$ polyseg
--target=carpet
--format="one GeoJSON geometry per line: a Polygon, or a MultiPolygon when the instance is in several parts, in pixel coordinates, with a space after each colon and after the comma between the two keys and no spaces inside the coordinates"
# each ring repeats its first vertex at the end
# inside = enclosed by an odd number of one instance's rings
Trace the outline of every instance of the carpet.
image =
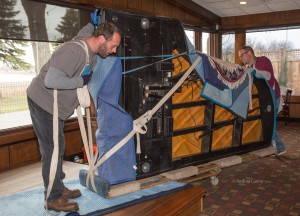
{"type": "MultiPolygon", "coordinates": [[[[103,213],[108,213],[116,206],[115,210],[122,207],[122,205],[127,206],[131,203],[137,203],[165,194],[180,190],[186,187],[186,184],[173,181],[168,182],[128,194],[117,197],[107,199],[100,196],[79,184],[79,179],[75,179],[64,182],[67,188],[73,189],[77,188],[81,190],[82,196],[73,200],[78,202],[80,210],[78,213],[82,215],[95,212],[97,211],[97,215],[101,215],[101,210],[103,210],[103,213]]],[[[40,187],[20,192],[13,194],[0,197],[0,215],[2,216],[31,215],[40,216],[46,215],[48,216],[50,214],[44,209],[43,192],[44,188],[40,187]]],[[[50,211],[53,213],[60,216],[68,214],[65,212],[59,212],[59,213],[50,211]]]]}
{"type": "Polygon", "coordinates": [[[219,185],[212,185],[208,179],[192,183],[194,185],[205,189],[207,193],[204,199],[204,209],[200,216],[248,216],[252,215],[259,216],[300,216],[300,132],[300,122],[290,122],[286,127],[283,122],[277,122],[277,127],[278,133],[285,144],[287,148],[287,152],[278,158],[273,156],[268,156],[230,167],[224,168],[219,176],[219,185]]]}

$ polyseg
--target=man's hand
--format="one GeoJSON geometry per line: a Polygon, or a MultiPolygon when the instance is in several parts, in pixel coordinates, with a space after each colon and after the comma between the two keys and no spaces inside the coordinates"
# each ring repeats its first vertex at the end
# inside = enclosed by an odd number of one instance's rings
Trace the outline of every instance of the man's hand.
{"type": "Polygon", "coordinates": [[[89,82],[92,76],[93,72],[91,69],[90,65],[86,65],[83,72],[82,72],[81,76],[83,80],[83,85],[87,85],[89,82]]]}
{"type": "Polygon", "coordinates": [[[83,85],[87,85],[89,82],[92,76],[93,72],[91,70],[91,73],[84,75],[82,75],[83,81],[83,85]]]}

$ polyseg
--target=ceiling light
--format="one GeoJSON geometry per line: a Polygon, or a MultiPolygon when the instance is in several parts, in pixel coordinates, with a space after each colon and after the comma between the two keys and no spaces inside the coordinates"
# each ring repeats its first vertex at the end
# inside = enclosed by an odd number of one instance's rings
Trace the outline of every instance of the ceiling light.
{"type": "Polygon", "coordinates": [[[240,4],[243,5],[247,4],[247,2],[245,1],[240,1],[240,4]]]}

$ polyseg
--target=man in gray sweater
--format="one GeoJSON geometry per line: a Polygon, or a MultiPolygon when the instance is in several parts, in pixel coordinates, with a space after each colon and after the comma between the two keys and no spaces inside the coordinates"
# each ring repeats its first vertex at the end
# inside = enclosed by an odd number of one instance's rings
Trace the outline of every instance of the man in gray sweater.
{"type": "Polygon", "coordinates": [[[120,31],[113,23],[105,22],[95,28],[90,23],[82,29],[74,40],[87,46],[89,59],[88,58],[89,66],[86,65],[87,59],[86,60],[87,53],[83,47],[73,42],[68,42],[62,45],[58,50],[54,52],[49,61],[42,67],[40,72],[32,81],[27,90],[28,103],[34,130],[38,139],[42,161],[42,173],[45,189],[45,197],[46,197],[49,180],[50,166],[54,147],[53,134],[53,117],[54,89],[58,89],[58,129],[59,133],[58,138],[59,152],[57,169],[52,189],[46,202],[46,207],[50,210],[71,212],[72,211],[78,211],[79,207],[77,202],[71,202],[68,200],[81,196],[80,190],[71,190],[64,186],[63,180],[65,176],[62,165],[65,146],[64,139],[64,121],[70,117],[79,104],[77,96],[77,89],[87,85],[92,75],[92,71],[96,63],[96,56],[97,54],[104,58],[109,55],[115,53],[120,43],[121,37],[120,31]],[[85,68],[89,69],[85,73],[81,73],[85,68]],[[82,38],[79,42],[78,38],[82,38]]]}

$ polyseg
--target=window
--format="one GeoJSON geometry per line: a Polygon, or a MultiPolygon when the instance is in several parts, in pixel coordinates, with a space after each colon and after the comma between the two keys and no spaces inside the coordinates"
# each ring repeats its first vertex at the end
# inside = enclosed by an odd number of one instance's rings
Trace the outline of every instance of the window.
{"type": "Polygon", "coordinates": [[[253,47],[254,51],[257,56],[267,56],[271,61],[273,66],[274,74],[278,82],[282,89],[289,88],[293,88],[293,95],[300,95],[299,77],[300,69],[300,42],[298,38],[300,33],[300,29],[289,29],[287,30],[282,30],[270,31],[247,33],[246,36],[246,44],[253,47]]]}
{"type": "Polygon", "coordinates": [[[222,60],[233,63],[235,63],[235,34],[223,34],[222,37],[222,60]]]}
{"type": "Polygon", "coordinates": [[[90,18],[90,11],[86,11],[41,3],[28,1],[14,0],[3,0],[1,4],[6,6],[0,8],[0,101],[0,130],[8,128],[31,124],[31,121],[27,105],[26,90],[32,79],[39,73],[39,69],[47,62],[53,52],[61,42],[69,40],[76,35],[80,28],[79,15],[84,13],[86,17],[90,18]]]}
{"type": "Polygon", "coordinates": [[[195,47],[195,32],[192,30],[185,30],[186,35],[190,41],[193,46],[195,47]]]}
{"type": "MultiPolygon", "coordinates": [[[[19,126],[31,124],[31,120],[27,104],[26,90],[32,80],[39,71],[39,68],[35,66],[39,59],[41,63],[37,63],[39,65],[48,60],[55,47],[57,47],[57,43],[41,42],[32,42],[16,40],[8,40],[0,39],[0,43],[5,50],[9,50],[9,48],[15,47],[14,53],[15,52],[19,53],[19,57],[9,59],[9,58],[0,59],[0,115],[1,119],[0,124],[0,129],[2,129],[19,126]],[[45,52],[41,53],[41,57],[39,57],[39,50],[47,50],[48,48],[49,52],[46,56],[45,52]],[[35,61],[34,54],[34,50],[38,56],[35,61]]],[[[6,55],[10,55],[7,51],[6,55]]]]}
{"type": "Polygon", "coordinates": [[[203,32],[202,35],[202,53],[210,54],[209,53],[210,43],[209,36],[210,38],[210,33],[203,32]]]}
{"type": "MultiPolygon", "coordinates": [[[[208,54],[209,46],[209,40],[210,34],[205,32],[202,32],[202,40],[201,42],[202,50],[198,50],[201,51],[203,53],[204,53],[208,54]]],[[[195,47],[195,39],[196,41],[195,35],[195,31],[193,30],[185,30],[185,32],[188,38],[194,47],[195,47]]]]}

